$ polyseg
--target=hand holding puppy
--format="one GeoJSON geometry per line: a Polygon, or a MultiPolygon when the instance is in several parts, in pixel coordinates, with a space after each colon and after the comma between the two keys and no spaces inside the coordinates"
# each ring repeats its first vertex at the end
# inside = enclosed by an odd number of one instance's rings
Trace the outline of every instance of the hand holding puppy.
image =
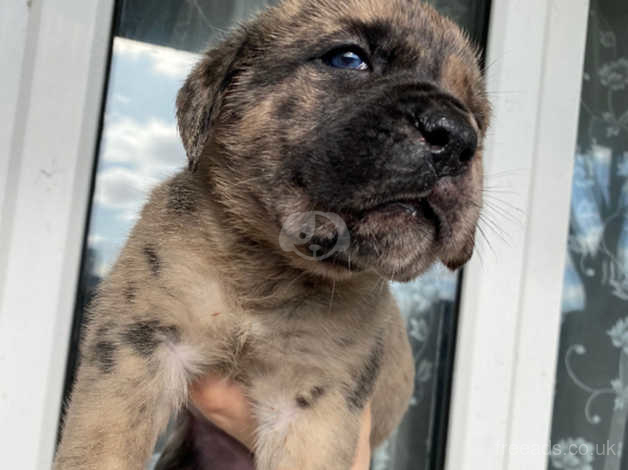
{"type": "MultiPolygon", "coordinates": [[[[254,437],[255,423],[251,408],[240,385],[215,375],[209,375],[196,383],[191,390],[191,400],[195,407],[209,420],[228,435],[242,444],[248,449],[254,449],[254,437]]],[[[368,470],[371,456],[370,442],[371,426],[371,411],[369,403],[363,413],[361,429],[355,460],[351,470],[368,470]]],[[[245,454],[244,449],[234,444],[232,452],[236,454],[245,454]]],[[[246,469],[254,470],[254,463],[252,459],[246,469]]],[[[242,459],[246,459],[250,455],[239,455],[242,459]]],[[[313,460],[317,457],[312,455],[313,460]]]]}

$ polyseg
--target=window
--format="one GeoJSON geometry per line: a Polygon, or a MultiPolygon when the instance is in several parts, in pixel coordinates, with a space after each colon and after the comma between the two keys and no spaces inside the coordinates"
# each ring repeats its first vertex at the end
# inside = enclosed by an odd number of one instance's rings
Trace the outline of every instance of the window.
{"type": "Polygon", "coordinates": [[[628,416],[628,215],[628,36],[625,26],[628,22],[628,3],[617,0],[593,0],[590,7],[587,44],[571,206],[571,217],[563,291],[562,314],[549,469],[618,470],[628,465],[628,458],[622,452],[628,442],[625,428],[628,416]]]}

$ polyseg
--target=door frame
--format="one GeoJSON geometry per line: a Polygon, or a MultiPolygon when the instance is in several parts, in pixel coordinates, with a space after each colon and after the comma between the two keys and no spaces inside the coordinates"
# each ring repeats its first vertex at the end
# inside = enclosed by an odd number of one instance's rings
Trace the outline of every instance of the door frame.
{"type": "Polygon", "coordinates": [[[82,249],[110,47],[114,0],[3,1],[0,7],[0,122],[8,126],[0,130],[0,334],[0,442],[3,467],[36,470],[50,468],[55,447],[82,249]]]}

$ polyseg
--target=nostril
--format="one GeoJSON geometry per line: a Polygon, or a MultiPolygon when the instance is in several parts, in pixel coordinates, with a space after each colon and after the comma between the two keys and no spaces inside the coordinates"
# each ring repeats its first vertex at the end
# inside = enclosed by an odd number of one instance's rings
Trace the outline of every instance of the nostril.
{"type": "Polygon", "coordinates": [[[441,151],[447,147],[450,144],[451,138],[449,131],[443,128],[437,128],[430,131],[424,131],[424,136],[427,142],[432,148],[432,150],[437,151],[441,151]]]}
{"type": "Polygon", "coordinates": [[[459,158],[460,162],[463,163],[468,163],[473,158],[474,154],[474,150],[468,147],[469,148],[464,149],[459,158]]]}
{"type": "Polygon", "coordinates": [[[461,136],[461,140],[462,148],[460,154],[459,159],[461,163],[465,164],[471,161],[474,157],[477,151],[478,145],[478,139],[477,135],[474,130],[469,128],[467,132],[463,132],[461,136]]]}
{"type": "Polygon", "coordinates": [[[415,123],[415,125],[421,133],[421,140],[425,141],[429,145],[432,152],[439,153],[446,149],[451,143],[451,132],[444,126],[436,125],[428,120],[424,121],[419,121],[415,123]]]}

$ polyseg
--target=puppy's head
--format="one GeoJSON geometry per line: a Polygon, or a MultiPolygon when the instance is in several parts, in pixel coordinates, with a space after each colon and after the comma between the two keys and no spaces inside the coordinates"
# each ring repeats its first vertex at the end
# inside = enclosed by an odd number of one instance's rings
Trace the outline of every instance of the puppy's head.
{"type": "Polygon", "coordinates": [[[298,243],[306,237],[308,246],[331,254],[310,259],[297,249],[285,254],[305,269],[336,277],[355,271],[376,270],[380,275],[397,280],[411,280],[438,259],[454,269],[467,261],[473,252],[475,228],[481,207],[482,163],[481,149],[490,113],[476,51],[458,27],[418,0],[286,0],[232,33],[224,42],[204,55],[179,93],[177,105],[180,130],[192,168],[207,172],[212,188],[239,229],[279,246],[281,237],[298,243]]]}

